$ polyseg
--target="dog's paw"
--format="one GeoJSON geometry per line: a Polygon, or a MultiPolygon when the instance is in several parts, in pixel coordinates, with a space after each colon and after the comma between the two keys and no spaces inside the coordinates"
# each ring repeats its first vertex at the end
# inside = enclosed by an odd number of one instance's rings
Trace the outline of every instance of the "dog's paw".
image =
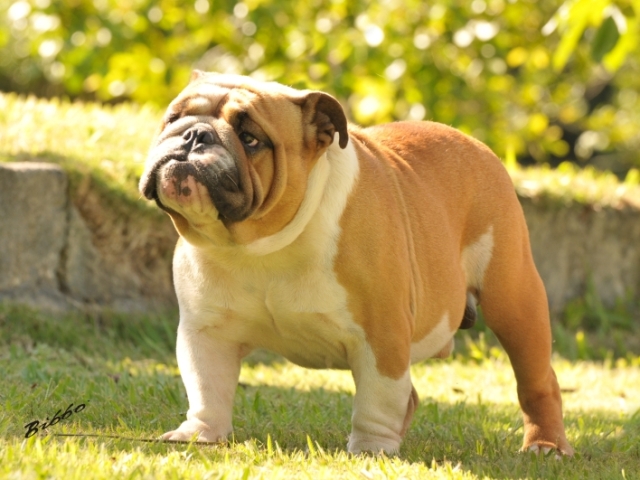
{"type": "Polygon", "coordinates": [[[352,434],[348,443],[348,452],[355,454],[365,453],[378,454],[394,455],[398,453],[400,442],[381,437],[374,438],[368,437],[356,437],[352,434]]]}
{"type": "Polygon", "coordinates": [[[565,452],[555,447],[550,446],[545,444],[543,445],[535,443],[521,449],[525,452],[533,453],[538,456],[540,455],[545,456],[550,456],[553,451],[553,457],[557,460],[561,460],[564,456],[573,456],[573,451],[565,452]]]}
{"type": "Polygon", "coordinates": [[[182,441],[195,441],[202,442],[217,443],[225,441],[229,432],[217,432],[201,422],[197,421],[187,420],[181,424],[179,428],[165,433],[160,438],[161,440],[168,441],[173,441],[177,442],[182,441]]]}

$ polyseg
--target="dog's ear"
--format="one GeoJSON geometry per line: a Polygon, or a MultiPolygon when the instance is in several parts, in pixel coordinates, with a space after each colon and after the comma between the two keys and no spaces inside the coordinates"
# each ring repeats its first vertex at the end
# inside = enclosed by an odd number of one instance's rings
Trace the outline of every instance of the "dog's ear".
{"type": "Polygon", "coordinates": [[[347,119],[343,109],[339,102],[329,94],[317,91],[307,93],[304,97],[304,102],[302,106],[304,118],[310,123],[315,125],[318,147],[319,149],[328,147],[333,141],[336,131],[339,135],[339,146],[344,149],[348,143],[347,119]]]}
{"type": "Polygon", "coordinates": [[[197,80],[207,75],[207,74],[208,73],[198,69],[194,69],[191,74],[190,81],[190,83],[192,83],[197,80]]]}

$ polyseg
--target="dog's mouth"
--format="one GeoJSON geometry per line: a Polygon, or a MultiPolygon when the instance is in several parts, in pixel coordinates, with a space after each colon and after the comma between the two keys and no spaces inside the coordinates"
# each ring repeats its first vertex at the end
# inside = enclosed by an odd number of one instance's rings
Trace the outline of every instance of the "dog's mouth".
{"type": "Polygon", "coordinates": [[[158,175],[162,168],[170,162],[174,161],[185,164],[188,162],[188,155],[184,152],[171,152],[162,156],[159,160],[155,162],[151,168],[144,172],[143,176],[141,178],[139,188],[144,197],[149,200],[154,200],[160,208],[164,208],[158,196],[157,181],[158,183],[158,175]]]}
{"type": "Polygon", "coordinates": [[[205,150],[187,152],[183,149],[178,149],[162,155],[144,175],[140,183],[140,191],[147,199],[154,200],[159,207],[169,213],[177,211],[188,217],[188,209],[184,208],[190,203],[190,197],[196,192],[192,191],[198,184],[204,186],[215,210],[210,213],[225,223],[240,222],[249,216],[253,208],[253,198],[245,193],[237,164],[230,153],[222,147],[218,145],[212,148],[205,150]]]}

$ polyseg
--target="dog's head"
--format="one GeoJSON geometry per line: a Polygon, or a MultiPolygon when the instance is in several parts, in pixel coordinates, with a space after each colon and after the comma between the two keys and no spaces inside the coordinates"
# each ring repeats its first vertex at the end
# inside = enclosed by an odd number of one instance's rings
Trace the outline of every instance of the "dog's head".
{"type": "Polygon", "coordinates": [[[190,242],[247,243],[280,231],[295,215],[305,195],[308,177],[317,160],[333,142],[335,133],[339,134],[339,144],[343,149],[348,143],[347,122],[343,109],[332,96],[318,91],[300,91],[275,83],[260,82],[244,76],[214,74],[195,71],[191,82],[170,105],[163,119],[158,135],[151,148],[140,184],[140,190],[146,198],[155,200],[171,217],[179,233],[190,242]]]}

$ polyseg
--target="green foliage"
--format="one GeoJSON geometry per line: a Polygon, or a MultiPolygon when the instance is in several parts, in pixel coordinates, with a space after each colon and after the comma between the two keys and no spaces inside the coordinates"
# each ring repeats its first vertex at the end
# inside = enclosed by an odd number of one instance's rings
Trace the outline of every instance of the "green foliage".
{"type": "Polygon", "coordinates": [[[401,0],[379,2],[334,0],[305,2],[285,2],[274,0],[198,0],[186,3],[170,0],[73,0],[55,3],[48,0],[0,0],[0,89],[112,101],[127,99],[165,106],[188,81],[192,68],[248,74],[300,87],[318,88],[333,92],[348,108],[354,121],[367,125],[396,119],[433,119],[455,126],[488,143],[501,156],[518,155],[522,160],[549,161],[566,158],[589,161],[621,173],[640,162],[636,153],[640,137],[640,98],[636,79],[640,56],[637,37],[640,6],[639,0],[570,0],[559,9],[555,0],[530,1],[476,0],[472,2],[401,0]],[[603,152],[616,152],[616,157],[598,155],[603,152]]]}
{"type": "Polygon", "coordinates": [[[635,322],[634,313],[640,313],[638,305],[634,305],[633,299],[620,299],[614,308],[607,308],[603,303],[594,286],[592,281],[589,279],[584,296],[574,300],[567,305],[563,317],[563,324],[572,329],[584,328],[591,331],[600,331],[606,334],[610,333],[613,329],[622,329],[629,330],[634,326],[635,322]]]}
{"type": "Polygon", "coordinates": [[[640,172],[634,168],[628,171],[624,181],[620,181],[617,176],[607,171],[600,171],[590,166],[579,168],[575,164],[565,161],[552,169],[547,165],[523,168],[516,165],[506,165],[514,183],[516,190],[521,197],[539,198],[555,202],[561,207],[576,203],[593,206],[597,208],[606,207],[612,207],[621,209],[630,206],[640,210],[640,186],[639,182],[640,172]]]}
{"type": "Polygon", "coordinates": [[[177,327],[177,313],[173,312],[162,316],[129,315],[103,312],[92,315],[70,314],[61,319],[26,307],[0,304],[0,344],[19,344],[28,349],[32,349],[40,343],[82,354],[95,354],[108,358],[112,358],[109,344],[116,343],[127,349],[130,355],[139,358],[155,355],[165,359],[171,358],[175,349],[175,331],[177,327]],[[86,338],[101,338],[102,342],[86,343],[86,338]]]}
{"type": "MultiPolygon", "coordinates": [[[[553,342],[553,353],[569,360],[602,361],[610,365],[628,365],[640,367],[640,301],[631,297],[619,300],[615,306],[609,308],[603,304],[591,283],[584,295],[569,302],[562,313],[552,318],[553,342]]],[[[478,320],[473,329],[458,332],[458,339],[454,353],[455,359],[460,362],[481,364],[492,361],[504,361],[508,358],[495,336],[487,326],[480,307],[478,311],[478,320]]]]}
{"type": "Polygon", "coordinates": [[[555,349],[561,352],[566,358],[577,359],[623,360],[640,365],[640,359],[636,356],[640,348],[640,302],[631,296],[619,299],[615,306],[609,307],[603,303],[590,278],[584,295],[569,302],[557,322],[553,325],[554,329],[555,349]]]}
{"type": "Polygon", "coordinates": [[[618,43],[620,36],[619,30],[613,18],[614,17],[608,17],[603,22],[596,34],[593,41],[592,52],[592,57],[597,62],[601,62],[606,54],[610,52],[615,46],[618,43]]]}
{"type": "Polygon", "coordinates": [[[543,29],[543,33],[549,33],[559,27],[563,34],[559,45],[553,56],[553,67],[558,71],[562,70],[585,33],[591,38],[591,57],[595,62],[602,63],[609,71],[614,72],[620,68],[628,55],[636,49],[639,43],[638,17],[640,13],[640,2],[636,0],[619,1],[611,0],[567,0],[543,29]]]}

